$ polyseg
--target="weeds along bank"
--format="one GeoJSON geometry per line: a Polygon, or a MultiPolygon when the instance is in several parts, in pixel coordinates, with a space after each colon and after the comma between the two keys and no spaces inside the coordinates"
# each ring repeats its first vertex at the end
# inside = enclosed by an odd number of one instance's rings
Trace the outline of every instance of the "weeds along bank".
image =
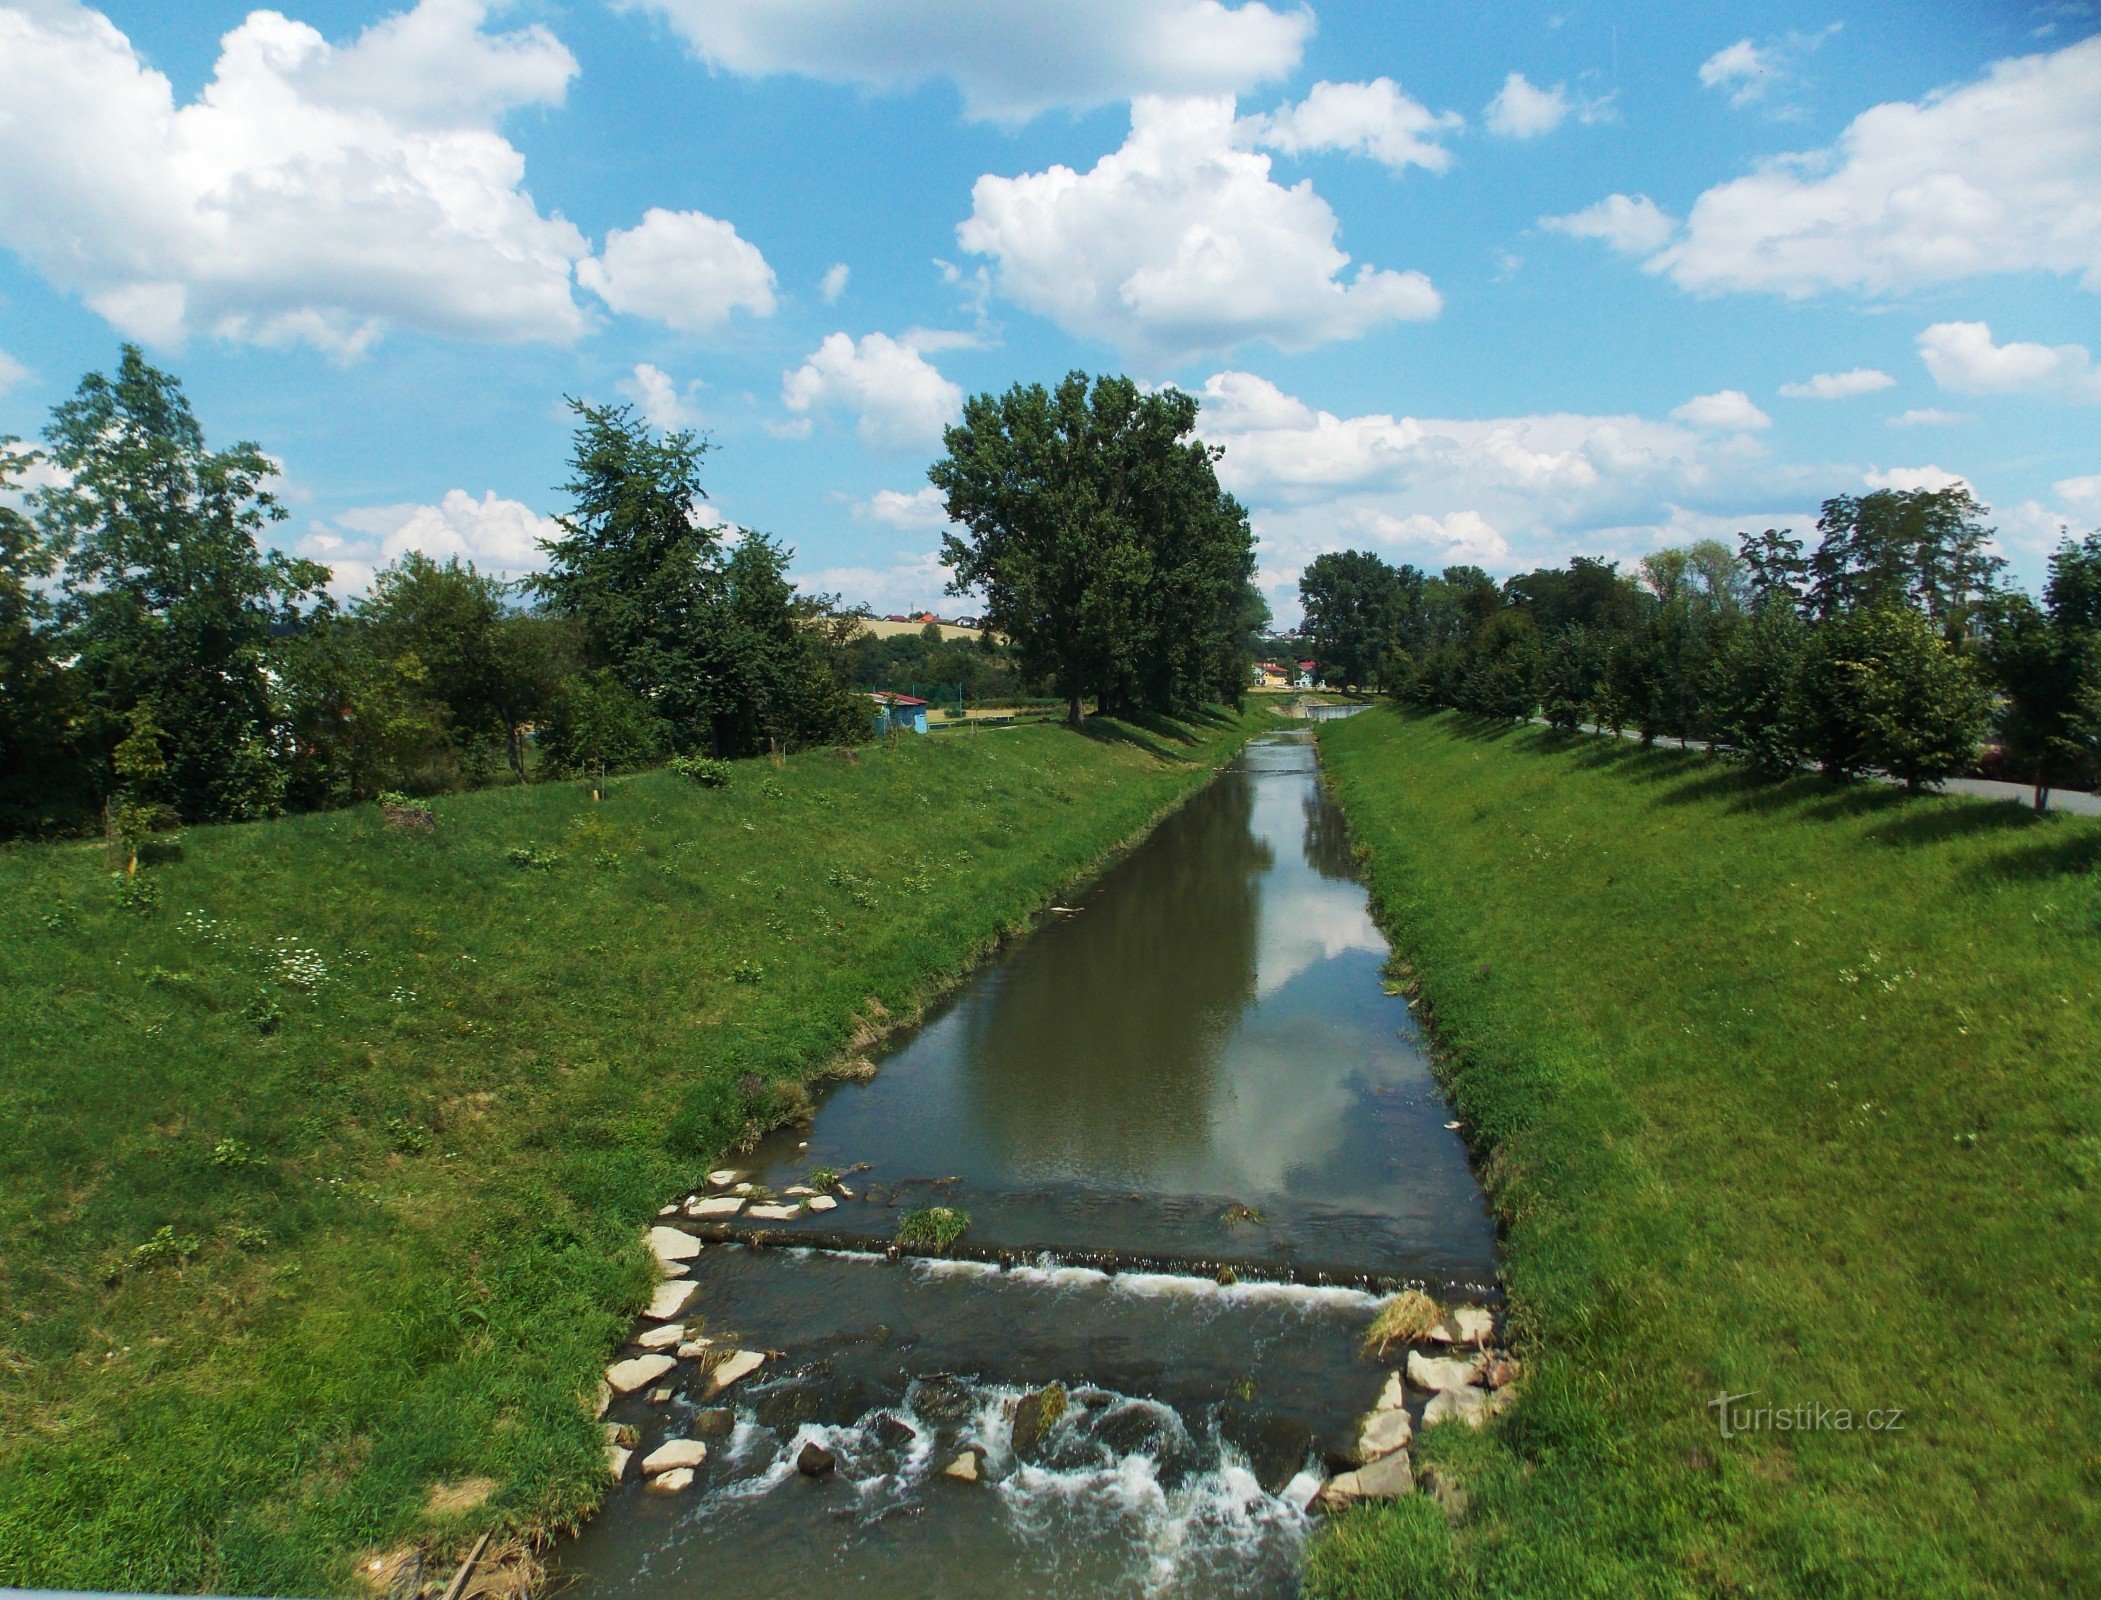
{"type": "Polygon", "coordinates": [[[1718,762],[1381,708],[1321,730],[1323,756],[1424,1009],[1505,1230],[1512,1315],[1530,1375],[1520,1406],[1487,1436],[1437,1429],[1423,1451],[1466,1483],[1470,1504],[1456,1521],[1422,1500],[1341,1520],[1315,1551],[1311,1588],[1323,1596],[2049,1596],[2091,1592],[2101,1535],[2101,969],[2101,825],[1991,804],[1798,781],[1762,789],[1718,762]]]}
{"type": "Polygon", "coordinates": [[[668,770],[615,781],[601,804],[575,784],[482,792],[437,800],[429,829],[371,807],[187,832],[176,855],[115,883],[99,845],[17,847],[0,854],[0,1098],[8,1108],[0,1180],[0,1584],[312,1594],[352,1589],[359,1555],[426,1538],[436,1551],[482,1527],[545,1530],[586,1513],[604,1483],[603,1436],[588,1407],[606,1359],[656,1282],[640,1224],[752,1126],[792,1114],[879,1008],[900,1019],[1206,776],[1269,716],[1023,729],[736,765],[726,788],[705,788],[668,770]]]}

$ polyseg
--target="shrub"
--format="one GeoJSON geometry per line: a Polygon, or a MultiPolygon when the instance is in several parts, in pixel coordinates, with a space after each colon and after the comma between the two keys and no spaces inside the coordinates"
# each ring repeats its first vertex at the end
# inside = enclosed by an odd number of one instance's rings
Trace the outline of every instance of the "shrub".
{"type": "Polygon", "coordinates": [[[531,846],[511,847],[507,852],[507,859],[511,865],[520,869],[544,871],[550,870],[557,864],[559,857],[555,852],[531,846]]]}
{"type": "Polygon", "coordinates": [[[944,1253],[966,1232],[970,1222],[968,1214],[958,1209],[944,1206],[931,1206],[913,1210],[902,1217],[895,1241],[900,1247],[944,1253]]]}
{"type": "Polygon", "coordinates": [[[709,756],[687,755],[674,757],[668,764],[671,770],[693,781],[697,786],[705,788],[720,788],[728,786],[732,768],[728,761],[709,756]]]}

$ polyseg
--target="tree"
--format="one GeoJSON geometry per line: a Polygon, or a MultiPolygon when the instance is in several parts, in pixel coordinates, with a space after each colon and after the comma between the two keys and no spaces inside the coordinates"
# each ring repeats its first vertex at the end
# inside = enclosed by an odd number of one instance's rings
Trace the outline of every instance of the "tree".
{"type": "Polygon", "coordinates": [[[1539,690],[1542,713],[1557,731],[1573,734],[1592,716],[1599,686],[1604,676],[1607,656],[1604,636],[1599,631],[1581,624],[1565,628],[1548,640],[1540,656],[1539,690]]]}
{"type": "Polygon", "coordinates": [[[267,664],[272,634],[297,627],[327,578],[327,568],[259,549],[256,537],[285,513],[265,486],[276,466],[251,442],[212,453],[176,379],[149,366],[136,346],[125,345],[114,380],[92,372],[54,412],[46,437],[66,481],[33,497],[44,536],[68,560],[60,615],[84,685],[88,743],[97,753],[101,792],[111,793],[110,758],[140,703],[149,705],[166,745],[165,799],[186,820],[232,819],[267,814],[279,805],[286,777],[284,728],[272,701],[267,664]]]}
{"type": "Polygon", "coordinates": [[[588,667],[607,674],[645,706],[675,748],[723,751],[722,726],[737,721],[724,690],[733,668],[718,531],[699,522],[694,509],[704,497],[698,470],[708,445],[688,431],[657,436],[626,407],[598,407],[572,399],[577,422],[567,492],[575,498],[572,512],[557,518],[563,536],[542,543],[549,565],[528,583],[553,613],[574,622],[588,667]]]}
{"type": "Polygon", "coordinates": [[[1819,625],[1805,666],[1803,702],[1807,746],[1829,774],[1845,776],[1878,767],[1916,789],[1956,772],[1973,762],[1990,712],[1988,695],[1968,661],[1958,655],[1921,613],[1906,607],[1886,607],[1845,614],[1819,625]]]}
{"type": "Polygon", "coordinates": [[[551,763],[559,770],[591,777],[593,799],[602,799],[607,772],[641,766],[662,756],[666,730],[647,704],[625,687],[611,670],[600,668],[566,679],[556,697],[540,740],[551,763]]]}
{"type": "MultiPolygon", "coordinates": [[[[71,736],[74,711],[69,678],[59,664],[60,646],[46,584],[57,569],[57,553],[32,521],[10,507],[0,504],[0,834],[45,831],[80,817],[89,804],[71,736]]],[[[13,491],[36,455],[18,448],[15,439],[0,437],[0,491],[13,491]]]]}
{"type": "Polygon", "coordinates": [[[1299,589],[1305,616],[1303,631],[1321,680],[1352,689],[1376,684],[1379,666],[1395,626],[1400,590],[1398,573],[1375,553],[1368,551],[1348,550],[1321,554],[1308,564],[1300,578],[1299,589]]]}
{"type": "Polygon", "coordinates": [[[1086,696],[1097,695],[1106,709],[1177,710],[1240,688],[1220,681],[1245,626],[1245,589],[1253,570],[1252,534],[1245,513],[1216,483],[1216,453],[1193,436],[1197,402],[1177,389],[1144,394],[1128,379],[1070,373],[1053,392],[1032,384],[971,398],[960,423],[944,432],[946,455],[928,470],[961,534],[943,539],[951,594],[984,593],[986,625],[1007,636],[1023,676],[1051,685],[1076,725],[1086,696]]]}
{"type": "Polygon", "coordinates": [[[281,643],[276,653],[281,703],[293,740],[285,801],[294,807],[317,808],[369,800],[386,791],[431,792],[456,785],[459,771],[443,701],[433,690],[429,673],[413,648],[390,654],[391,641],[344,615],[322,615],[281,643]]]}
{"type": "Polygon", "coordinates": [[[1804,664],[1809,645],[1808,628],[1783,587],[1766,586],[1760,602],[1724,646],[1719,662],[1715,712],[1718,736],[1758,775],[1775,779],[1795,774],[1808,753],[1804,746],[1801,699],[1804,664]]]}
{"type": "Polygon", "coordinates": [[[1754,609],[1778,602],[1799,609],[1805,599],[1809,568],[1801,540],[1793,536],[1792,530],[1767,529],[1757,535],[1746,533],[1739,536],[1740,559],[1746,574],[1749,590],[1748,604],[1754,609]]]}
{"type": "Polygon", "coordinates": [[[1879,490],[1862,497],[1840,496],[1824,501],[1818,525],[1822,541],[1809,559],[1810,603],[1818,617],[1828,619],[1852,611],[1917,607],[1952,644],[1966,641],[1974,614],[1994,587],[2005,562],[1987,550],[1994,531],[1981,522],[1986,510],[1960,481],[1940,490],[1879,490]]]}
{"type": "Polygon", "coordinates": [[[788,551],[756,531],[745,530],[730,557],[725,572],[730,645],[735,674],[725,713],[734,723],[727,743],[740,750],[757,750],[771,741],[783,748],[814,743],[852,743],[867,737],[866,701],[848,687],[844,658],[846,642],[859,630],[859,617],[841,617],[833,596],[799,597],[787,577],[788,551]]]}
{"type": "Polygon", "coordinates": [[[2036,811],[2046,810],[2050,789],[2086,778],[2093,766],[2093,740],[2086,727],[2086,705],[2101,689],[2101,531],[2076,544],[2067,536],[2052,557],[2043,608],[2024,595],[2005,596],[1990,613],[1983,655],[2004,697],[1997,729],[2008,764],[2032,783],[2036,811]]]}

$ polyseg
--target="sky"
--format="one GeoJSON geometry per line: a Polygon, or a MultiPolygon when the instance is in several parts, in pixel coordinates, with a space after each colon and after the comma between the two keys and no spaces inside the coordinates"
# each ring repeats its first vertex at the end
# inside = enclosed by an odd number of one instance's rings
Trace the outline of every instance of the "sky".
{"type": "Polygon", "coordinates": [[[409,548],[522,574],[564,506],[573,396],[705,436],[705,514],[789,544],[800,582],[882,611],[970,609],[943,592],[941,508],[924,475],[967,394],[1115,370],[1196,394],[1223,481],[1252,511],[1261,583],[1281,623],[1297,618],[1296,576],[1322,550],[1362,547],[1430,570],[1470,561],[1500,576],[1585,554],[1629,561],[1656,547],[1779,525],[1808,533],[1826,496],[1967,481],[1988,505],[2013,576],[2034,587],[2062,530],[2101,527],[2101,10],[2082,1],[1880,0],[1874,5],[1405,4],[1228,0],[283,0],[283,11],[215,0],[0,0],[0,432],[32,439],[85,371],[109,369],[127,338],[182,379],[213,444],[253,439],[282,464],[280,546],[328,562],[344,595],[409,548]]]}

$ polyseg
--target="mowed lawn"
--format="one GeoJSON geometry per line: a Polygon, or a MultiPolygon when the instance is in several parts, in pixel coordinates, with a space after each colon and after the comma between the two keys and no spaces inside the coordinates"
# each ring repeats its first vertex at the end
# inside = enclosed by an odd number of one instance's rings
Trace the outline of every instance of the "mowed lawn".
{"type": "Polygon", "coordinates": [[[1316,1550],[1312,1589],[1325,1596],[1587,1596],[2079,1596],[2101,1592],[2101,823],[1989,803],[1799,781],[1760,788],[1720,761],[1382,708],[1322,730],[1323,756],[1424,1009],[1506,1232],[1508,1289],[1529,1368],[1521,1405],[1492,1438],[1432,1429],[1418,1450],[1466,1479],[1472,1503],[1455,1524],[1423,1500],[1342,1521],[1316,1550]],[[1725,1439],[1712,1400],[1726,1392],[1747,1429],[1725,1439]]]}
{"type": "Polygon", "coordinates": [[[438,799],[430,832],[388,827],[377,807],[192,831],[140,876],[152,905],[119,891],[99,844],[15,847],[0,855],[0,1585],[314,1594],[351,1589],[360,1555],[423,1539],[439,1558],[477,1529],[546,1530],[581,1516],[599,1497],[603,1439],[588,1407],[602,1366],[654,1282],[642,1225],[747,1131],[807,1105],[805,1085],[884,1017],[908,1018],[938,987],[1199,782],[1270,718],[1254,712],[1178,726],[1033,727],[738,764],[727,788],[707,791],[666,771],[615,780],[602,804],[571,782],[438,799]]]}

